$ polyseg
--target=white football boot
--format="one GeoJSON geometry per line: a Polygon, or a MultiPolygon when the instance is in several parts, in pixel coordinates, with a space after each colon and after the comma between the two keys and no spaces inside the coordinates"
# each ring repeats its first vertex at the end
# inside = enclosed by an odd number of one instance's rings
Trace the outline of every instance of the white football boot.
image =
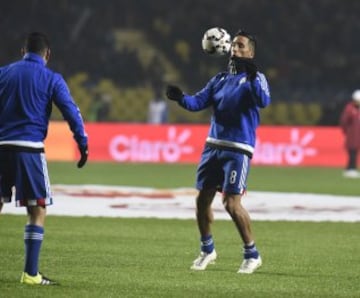
{"type": "Polygon", "coordinates": [[[347,178],[360,178],[360,175],[358,171],[356,170],[346,170],[345,172],[344,170],[343,176],[347,178]]]}
{"type": "Polygon", "coordinates": [[[260,255],[259,257],[255,259],[255,258],[244,259],[238,271],[238,273],[246,274],[250,274],[252,273],[262,265],[262,261],[260,255]]]}
{"type": "Polygon", "coordinates": [[[192,270],[205,270],[208,265],[211,264],[215,264],[215,259],[216,261],[217,255],[215,249],[210,253],[208,253],[201,251],[199,256],[194,260],[192,266],[189,268],[192,270]]]}

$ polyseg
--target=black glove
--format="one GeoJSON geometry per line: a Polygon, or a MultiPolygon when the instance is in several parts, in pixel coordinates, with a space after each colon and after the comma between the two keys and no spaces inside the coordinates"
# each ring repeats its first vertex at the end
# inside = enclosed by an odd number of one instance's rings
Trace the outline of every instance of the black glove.
{"type": "Polygon", "coordinates": [[[79,151],[81,156],[79,162],[78,160],[77,166],[78,168],[82,168],[85,164],[87,162],[88,156],[88,147],[87,145],[85,146],[78,146],[79,151]]]}
{"type": "Polygon", "coordinates": [[[183,98],[184,95],[182,91],[179,87],[172,85],[168,85],[166,89],[166,95],[170,100],[179,101],[183,98]]]}
{"type": "Polygon", "coordinates": [[[258,71],[256,64],[255,64],[253,59],[248,59],[247,63],[245,63],[245,72],[246,70],[248,80],[252,81],[255,80],[257,73],[257,69],[258,71]]]}
{"type": "Polygon", "coordinates": [[[248,80],[253,81],[256,77],[257,71],[257,67],[254,61],[254,59],[248,58],[244,58],[234,56],[230,58],[230,67],[231,67],[235,68],[235,72],[237,73],[242,72],[246,72],[248,80]]]}

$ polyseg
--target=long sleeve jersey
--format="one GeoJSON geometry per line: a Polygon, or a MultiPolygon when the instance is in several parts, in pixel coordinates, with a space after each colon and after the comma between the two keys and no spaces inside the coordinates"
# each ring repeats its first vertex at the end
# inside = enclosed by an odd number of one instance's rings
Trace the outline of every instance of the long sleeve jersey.
{"type": "Polygon", "coordinates": [[[210,80],[204,88],[194,95],[185,94],[183,98],[179,103],[183,108],[192,111],[199,111],[211,106],[213,110],[209,132],[206,141],[209,145],[213,145],[224,148],[234,149],[243,152],[252,157],[254,150],[256,138],[255,131],[259,124],[259,108],[265,108],[271,101],[269,89],[265,76],[258,71],[256,79],[252,82],[248,81],[245,73],[232,74],[225,72],[218,74],[210,80]]]}
{"type": "Polygon", "coordinates": [[[84,124],[80,112],[71,95],[67,85],[61,75],[47,68],[45,62],[41,56],[33,53],[27,53],[21,60],[0,68],[0,145],[8,145],[38,149],[44,148],[44,141],[47,135],[49,121],[52,109],[53,102],[61,112],[64,118],[68,123],[75,140],[79,146],[83,146],[87,145],[87,136],[84,129],[84,124]]]}

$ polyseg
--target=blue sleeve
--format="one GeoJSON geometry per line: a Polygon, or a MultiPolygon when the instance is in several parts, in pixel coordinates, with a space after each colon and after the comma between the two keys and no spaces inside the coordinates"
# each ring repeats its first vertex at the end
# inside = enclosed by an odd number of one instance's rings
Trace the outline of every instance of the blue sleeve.
{"type": "Polygon", "coordinates": [[[71,95],[68,87],[65,81],[62,76],[56,74],[56,80],[54,89],[53,94],[53,99],[54,103],[61,112],[64,118],[68,123],[71,130],[73,132],[74,138],[79,146],[86,146],[88,142],[88,138],[86,134],[82,117],[80,111],[78,107],[74,101],[71,95]]]}
{"type": "Polygon", "coordinates": [[[184,94],[184,96],[182,100],[178,102],[180,106],[181,106],[187,110],[192,111],[199,111],[204,109],[212,105],[213,97],[213,87],[216,82],[223,76],[222,72],[211,79],[203,89],[198,92],[194,95],[192,95],[184,94]]]}
{"type": "Polygon", "coordinates": [[[271,100],[270,96],[270,92],[268,83],[265,77],[262,73],[258,73],[256,79],[251,82],[250,83],[250,88],[253,99],[257,107],[264,108],[270,104],[271,100]]]}

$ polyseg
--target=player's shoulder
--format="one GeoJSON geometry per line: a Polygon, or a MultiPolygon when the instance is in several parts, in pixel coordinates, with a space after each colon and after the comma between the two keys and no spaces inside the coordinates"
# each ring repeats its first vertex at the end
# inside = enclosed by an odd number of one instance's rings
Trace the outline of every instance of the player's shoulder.
{"type": "Polygon", "coordinates": [[[58,72],[52,69],[48,68],[47,69],[55,79],[59,80],[63,79],[62,73],[61,75],[59,72],[58,72]]]}
{"type": "Polygon", "coordinates": [[[6,76],[10,73],[17,72],[20,67],[21,69],[21,64],[22,60],[18,60],[13,62],[12,62],[5,65],[0,66],[0,75],[2,76],[6,76]]]}
{"type": "Polygon", "coordinates": [[[264,73],[258,71],[257,74],[258,79],[260,83],[260,84],[265,85],[263,84],[268,85],[268,82],[266,77],[264,73]]]}
{"type": "Polygon", "coordinates": [[[0,66],[0,71],[4,72],[5,71],[19,64],[22,60],[17,60],[19,61],[16,61],[9,63],[5,65],[0,66]]]}
{"type": "Polygon", "coordinates": [[[266,80],[266,75],[263,73],[259,71],[257,71],[257,74],[262,78],[266,80]]]}
{"type": "Polygon", "coordinates": [[[48,67],[45,67],[45,71],[46,71],[48,76],[52,78],[50,79],[54,82],[62,83],[64,80],[63,75],[60,73],[48,67]]]}
{"type": "Polygon", "coordinates": [[[224,79],[228,76],[228,72],[221,72],[217,73],[213,78],[212,76],[211,81],[213,81],[215,83],[220,81],[224,79]]]}
{"type": "Polygon", "coordinates": [[[224,78],[227,76],[228,76],[229,73],[224,71],[223,72],[219,72],[215,77],[219,79],[224,78]]]}

